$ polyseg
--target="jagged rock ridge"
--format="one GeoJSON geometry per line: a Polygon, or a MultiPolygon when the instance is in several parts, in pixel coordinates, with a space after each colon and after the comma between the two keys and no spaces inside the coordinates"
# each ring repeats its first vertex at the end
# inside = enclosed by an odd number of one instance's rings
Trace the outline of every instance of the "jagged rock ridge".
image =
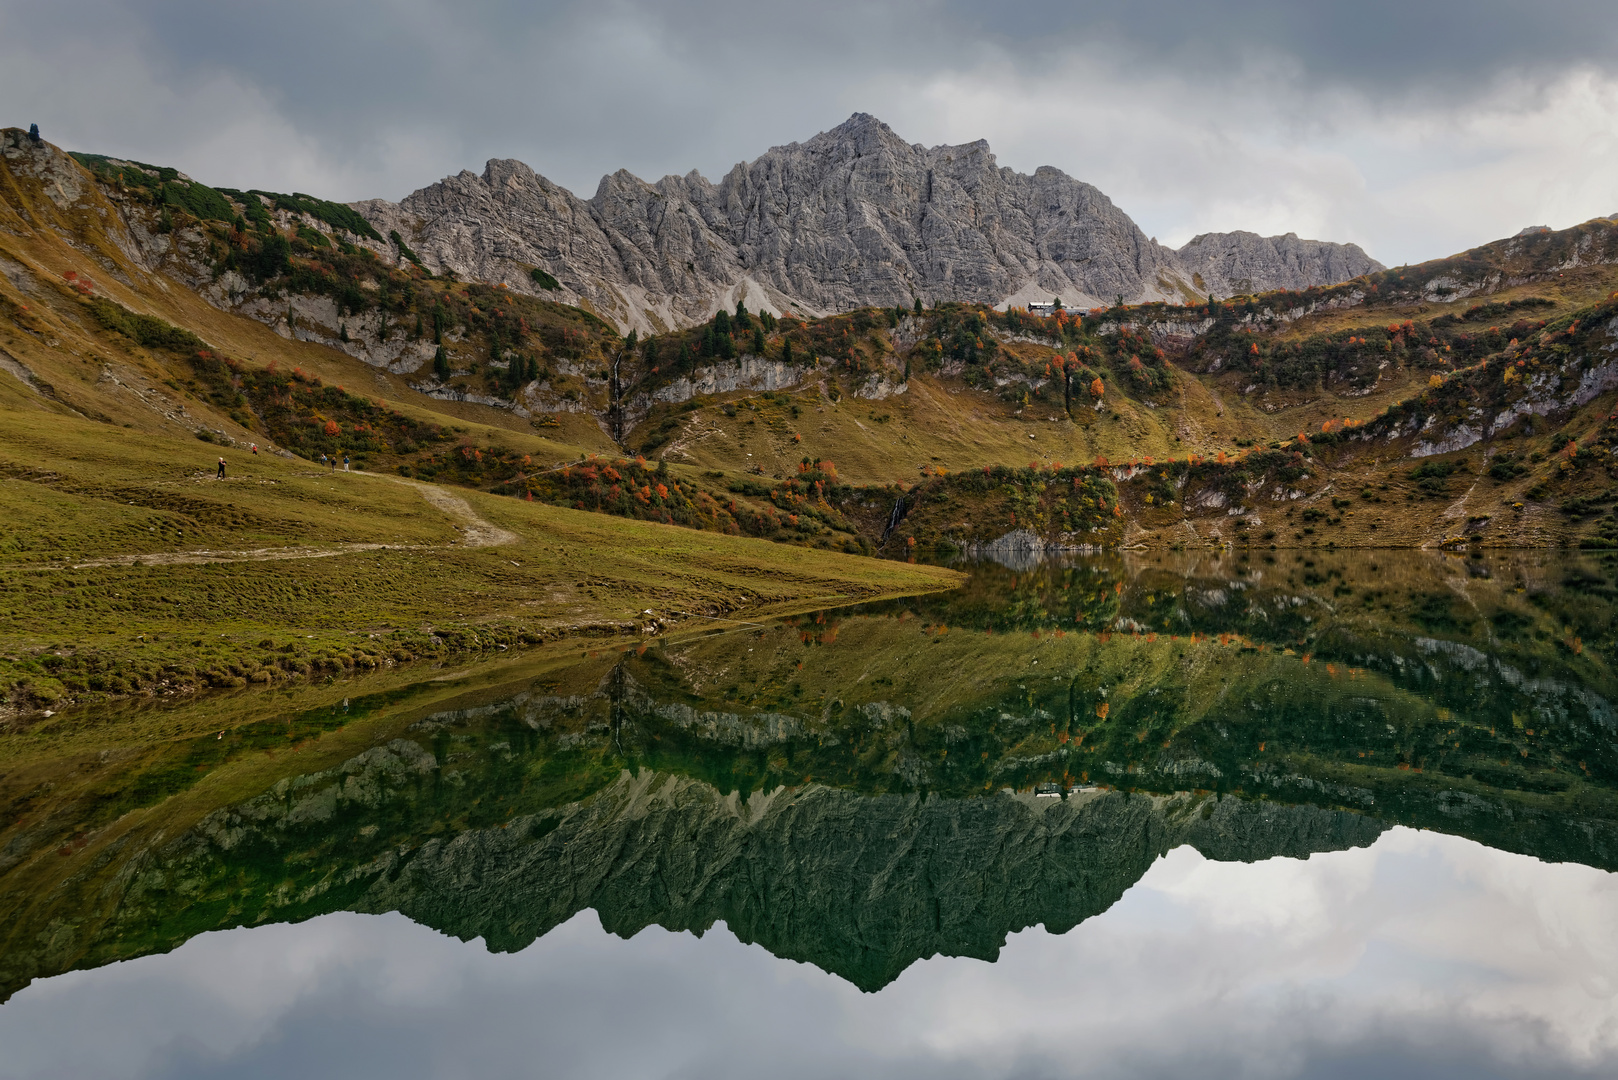
{"type": "Polygon", "coordinates": [[[329,911],[400,912],[418,922],[496,951],[518,951],[585,909],[595,909],[607,930],[628,937],[651,925],[703,933],[722,920],[738,937],[784,957],[814,964],[867,990],[880,989],[918,959],[940,954],[993,960],[1009,934],[1039,923],[1058,934],[1107,909],[1165,852],[1186,843],[1219,860],[1250,861],[1369,845],[1387,826],[1351,812],[1211,796],[1095,793],[1064,801],[1027,796],[954,799],[908,795],[866,796],[816,785],[737,798],[691,778],[652,772],[629,774],[584,800],[483,828],[444,828],[421,814],[422,784],[476,792],[417,742],[398,738],[326,771],[280,781],[263,795],[211,814],[195,827],[154,847],[121,854],[112,880],[96,880],[97,912],[53,934],[27,934],[0,962],[0,1002],[36,977],[175,947],[202,930],[304,919],[329,911]],[[366,838],[405,821],[424,827],[376,849],[366,838]]]}
{"type": "Polygon", "coordinates": [[[540,267],[561,283],[558,299],[585,303],[626,329],[648,332],[691,323],[741,299],[754,308],[819,314],[862,306],[957,300],[1002,304],[1061,299],[1068,306],[1200,296],[1334,283],[1383,268],[1356,246],[1245,233],[1203,234],[1178,251],[1158,244],[1096,188],[1047,166],[1028,176],[998,165],[986,142],[928,148],[906,143],[874,116],[856,114],[837,128],[737,165],[716,185],[694,172],[647,183],[622,170],[603,178],[593,198],[583,201],[518,161],[490,160],[481,176],[464,171],[393,203],[376,200],[354,204],[381,232],[398,229],[432,268],[536,292],[529,270],[540,267]]]}

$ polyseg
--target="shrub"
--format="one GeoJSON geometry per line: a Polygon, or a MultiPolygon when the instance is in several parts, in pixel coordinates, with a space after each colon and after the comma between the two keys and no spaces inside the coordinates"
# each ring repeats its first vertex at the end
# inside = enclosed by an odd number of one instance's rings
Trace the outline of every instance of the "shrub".
{"type": "Polygon", "coordinates": [[[1504,482],[1512,480],[1524,475],[1529,471],[1527,466],[1512,455],[1508,454],[1499,457],[1491,463],[1488,474],[1494,480],[1504,482]]]}
{"type": "Polygon", "coordinates": [[[276,209],[305,215],[347,232],[380,242],[382,238],[366,219],[351,207],[301,193],[286,195],[254,189],[247,194],[268,197],[276,209]]]}
{"type": "Polygon", "coordinates": [[[388,237],[395,245],[402,257],[419,267],[423,266],[421,260],[406,244],[397,230],[391,230],[388,237]]]}
{"type": "Polygon", "coordinates": [[[1411,479],[1415,480],[1420,491],[1426,496],[1439,496],[1445,493],[1445,482],[1449,476],[1464,472],[1464,467],[1461,463],[1452,461],[1427,461],[1413,469],[1410,474],[1411,479]]]}
{"type": "Polygon", "coordinates": [[[331,244],[328,238],[318,230],[305,225],[297,227],[296,236],[314,248],[331,248],[331,244]]]}
{"type": "Polygon", "coordinates": [[[250,279],[259,284],[291,272],[290,245],[286,237],[278,232],[273,232],[251,246],[249,250],[236,258],[236,265],[250,279]]]}
{"type": "Polygon", "coordinates": [[[205,343],[195,335],[155,317],[135,313],[108,299],[99,297],[90,302],[89,308],[94,318],[104,327],[118,332],[146,348],[160,348],[181,352],[205,349],[205,343]]]}
{"type": "Polygon", "coordinates": [[[229,199],[221,191],[181,177],[177,169],[135,162],[117,163],[103,155],[73,153],[72,157],[103,181],[134,190],[165,208],[177,208],[201,220],[230,221],[234,215],[234,209],[229,199]]]}

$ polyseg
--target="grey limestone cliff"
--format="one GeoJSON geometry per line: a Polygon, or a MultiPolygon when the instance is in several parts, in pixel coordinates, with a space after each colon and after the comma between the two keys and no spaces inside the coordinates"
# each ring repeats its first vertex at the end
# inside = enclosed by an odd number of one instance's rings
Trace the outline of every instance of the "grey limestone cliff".
{"type": "Polygon", "coordinates": [[[1311,286],[1341,282],[1383,268],[1355,245],[1301,239],[1294,233],[1265,238],[1249,231],[1200,234],[1177,251],[1183,269],[1191,273],[1202,291],[1222,296],[1282,289],[1303,289],[1311,286]]]}
{"type": "Polygon", "coordinates": [[[537,293],[529,271],[539,267],[561,282],[556,299],[587,304],[623,328],[651,332],[700,320],[740,299],[753,308],[819,314],[865,305],[910,305],[914,299],[1023,304],[1060,297],[1067,306],[1199,296],[1333,283],[1382,268],[1356,246],[1243,233],[1204,234],[1178,252],[1155,242],[1099,190],[1048,166],[1026,175],[998,165],[986,142],[928,148],[905,142],[874,116],[859,114],[808,141],[771,149],[752,162],[737,165],[715,185],[694,172],[649,183],[623,171],[604,177],[592,199],[581,199],[514,160],[491,160],[481,176],[465,170],[394,203],[378,199],[354,204],[380,231],[399,230],[430,267],[537,293]]]}

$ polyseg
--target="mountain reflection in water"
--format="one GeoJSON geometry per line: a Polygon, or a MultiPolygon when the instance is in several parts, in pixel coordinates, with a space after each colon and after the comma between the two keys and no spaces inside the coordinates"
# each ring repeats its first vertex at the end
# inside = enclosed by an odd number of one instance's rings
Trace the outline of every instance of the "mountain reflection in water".
{"type": "Polygon", "coordinates": [[[37,978],[172,949],[204,931],[303,920],[335,911],[394,913],[496,951],[518,951],[590,910],[607,931],[629,937],[650,926],[702,932],[722,921],[735,937],[875,992],[932,955],[995,959],[1011,934],[1036,926],[1058,935],[1113,907],[1165,855],[1187,845],[1208,860],[1242,863],[1366,847],[1396,824],[1447,833],[1505,851],[1610,871],[1618,861],[1618,723],[1613,712],[1613,562],[1578,555],[1276,552],[1239,557],[1085,558],[1017,570],[984,563],[962,590],[662,641],[506,677],[495,687],[423,683],[134,751],[116,747],[90,781],[47,781],[16,768],[3,780],[9,826],[0,836],[0,989],[9,996],[37,978]],[[334,733],[359,739],[354,752],[311,771],[291,752],[334,733]]]}

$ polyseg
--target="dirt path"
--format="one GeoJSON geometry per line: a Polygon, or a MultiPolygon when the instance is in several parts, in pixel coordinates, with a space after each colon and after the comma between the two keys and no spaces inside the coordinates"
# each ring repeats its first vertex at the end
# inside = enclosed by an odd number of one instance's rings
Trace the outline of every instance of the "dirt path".
{"type": "Polygon", "coordinates": [[[425,551],[497,546],[515,542],[519,536],[480,517],[466,500],[435,485],[397,477],[377,476],[413,488],[434,508],[463,523],[455,526],[462,534],[462,540],[440,545],[417,545],[370,543],[350,543],[327,547],[268,548],[230,551],[200,550],[119,556],[71,563],[39,564],[0,569],[35,571],[113,567],[208,564],[325,558],[360,552],[388,550],[405,551],[425,551]]]}
{"type": "MultiPolygon", "coordinates": [[[[1461,496],[1449,505],[1438,518],[1439,522],[1460,521],[1464,523],[1469,500],[1483,478],[1483,473],[1479,475],[1461,496]]],[[[1450,536],[1440,535],[1424,541],[1419,547],[1426,549],[1441,547],[1450,536]]]]}
{"type": "Polygon", "coordinates": [[[382,478],[415,488],[429,504],[443,512],[464,522],[463,533],[463,546],[472,547],[498,546],[515,542],[519,539],[517,535],[499,527],[478,516],[468,503],[462,498],[434,485],[398,477],[387,476],[382,478]]]}

